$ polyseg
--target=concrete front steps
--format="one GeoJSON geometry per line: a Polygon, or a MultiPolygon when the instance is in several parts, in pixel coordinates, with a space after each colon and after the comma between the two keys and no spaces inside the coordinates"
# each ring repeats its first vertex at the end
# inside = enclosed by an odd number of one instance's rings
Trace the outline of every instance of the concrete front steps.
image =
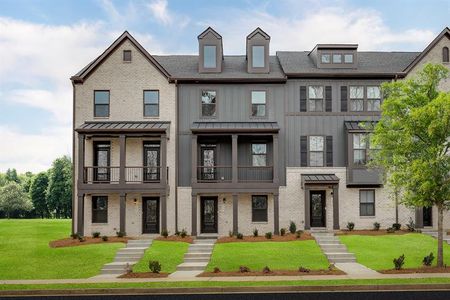
{"type": "Polygon", "coordinates": [[[141,239],[137,240],[129,240],[125,248],[119,249],[113,262],[105,264],[101,270],[100,276],[118,276],[126,273],[127,269],[132,267],[135,264],[143,257],[145,250],[151,246],[152,240],[150,239],[141,239]]]}
{"type": "MultiPolygon", "coordinates": [[[[423,228],[422,233],[433,237],[437,239],[438,235],[438,234],[437,230],[431,229],[424,229],[423,228]]],[[[444,231],[443,236],[443,240],[448,244],[450,244],[450,238],[449,234],[448,236],[446,231],[444,231]]]]}
{"type": "Polygon", "coordinates": [[[349,253],[345,245],[342,244],[337,236],[335,236],[333,232],[321,231],[316,231],[312,230],[310,234],[314,237],[330,263],[352,263],[356,262],[356,258],[353,253],[349,253]]]}

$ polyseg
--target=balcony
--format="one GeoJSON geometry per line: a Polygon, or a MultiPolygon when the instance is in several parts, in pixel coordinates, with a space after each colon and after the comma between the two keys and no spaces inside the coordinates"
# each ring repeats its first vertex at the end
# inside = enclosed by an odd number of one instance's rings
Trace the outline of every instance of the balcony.
{"type": "MultiPolygon", "coordinates": [[[[201,183],[214,182],[232,182],[232,166],[197,166],[197,182],[201,183]]],[[[238,182],[273,182],[273,167],[271,166],[264,167],[244,166],[238,166],[238,182]]]]}
{"type": "Polygon", "coordinates": [[[347,167],[347,187],[359,187],[366,186],[381,187],[383,184],[382,175],[382,171],[378,169],[374,169],[368,168],[364,166],[356,166],[352,165],[354,166],[347,167]]]}
{"type": "MultiPolygon", "coordinates": [[[[147,167],[140,166],[136,167],[124,167],[124,184],[144,184],[161,183],[162,170],[162,166],[147,167]]],[[[121,183],[120,167],[106,167],[91,166],[87,167],[84,167],[83,180],[83,184],[117,184],[121,183]]],[[[170,168],[166,167],[167,172],[167,179],[169,173],[169,169],[170,168]]]]}

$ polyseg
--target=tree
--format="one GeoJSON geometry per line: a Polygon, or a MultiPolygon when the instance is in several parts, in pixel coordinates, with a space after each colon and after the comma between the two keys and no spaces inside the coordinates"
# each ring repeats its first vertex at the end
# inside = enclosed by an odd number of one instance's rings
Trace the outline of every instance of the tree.
{"type": "Polygon", "coordinates": [[[6,185],[7,183],[6,175],[2,173],[0,173],[0,188],[6,185]]]}
{"type": "Polygon", "coordinates": [[[10,218],[11,214],[15,212],[27,212],[32,210],[33,206],[27,194],[23,191],[21,186],[15,182],[10,182],[0,190],[0,209],[6,213],[7,218],[10,218]]]}
{"type": "Polygon", "coordinates": [[[6,174],[6,180],[12,182],[20,183],[19,176],[18,178],[17,172],[15,168],[11,169],[8,168],[6,174]]]}
{"type": "Polygon", "coordinates": [[[47,172],[41,172],[34,177],[31,183],[30,190],[30,196],[35,209],[36,214],[42,218],[49,217],[49,212],[46,198],[46,194],[48,187],[49,180],[47,172]]]}
{"type": "Polygon", "coordinates": [[[23,189],[26,193],[29,193],[32,181],[34,177],[33,173],[31,172],[27,172],[18,176],[19,180],[19,181],[23,189]]]}
{"type": "Polygon", "coordinates": [[[448,76],[448,70],[440,65],[427,64],[417,76],[411,79],[384,84],[382,88],[386,97],[382,105],[382,115],[374,130],[371,141],[377,150],[372,153],[372,165],[385,168],[387,181],[395,186],[402,185],[402,197],[401,202],[409,206],[425,207],[436,206],[438,210],[438,250],[437,263],[441,268],[444,264],[443,259],[443,214],[450,206],[450,93],[438,91],[439,82],[448,76]]]}
{"type": "Polygon", "coordinates": [[[70,159],[68,156],[64,156],[56,159],[52,164],[49,175],[49,181],[47,193],[47,202],[49,210],[55,213],[56,218],[60,218],[62,217],[67,218],[71,216],[72,202],[72,164],[70,159]]]}

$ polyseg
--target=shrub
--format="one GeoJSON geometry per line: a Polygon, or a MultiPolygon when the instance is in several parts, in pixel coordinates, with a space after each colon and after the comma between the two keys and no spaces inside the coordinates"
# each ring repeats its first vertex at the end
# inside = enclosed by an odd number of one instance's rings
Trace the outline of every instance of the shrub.
{"type": "Polygon", "coordinates": [[[78,237],[79,242],[85,242],[86,241],[85,237],[81,236],[78,237]]]}
{"type": "Polygon", "coordinates": [[[265,266],[262,270],[263,273],[266,274],[271,273],[271,271],[269,267],[267,266],[265,266]]]}
{"type": "Polygon", "coordinates": [[[299,267],[299,272],[304,273],[309,273],[310,271],[311,270],[302,266],[299,267]]]}
{"type": "Polygon", "coordinates": [[[176,236],[180,236],[180,231],[176,230],[174,234],[176,236]]]}
{"type": "Polygon", "coordinates": [[[161,231],[161,236],[164,236],[162,237],[166,238],[170,235],[169,234],[168,230],[164,229],[161,231]]]}
{"type": "Polygon", "coordinates": [[[394,266],[395,270],[400,270],[404,264],[405,257],[403,253],[400,257],[396,258],[393,259],[394,266]]]}
{"type": "Polygon", "coordinates": [[[186,229],[182,229],[181,233],[180,234],[181,238],[185,238],[187,236],[187,232],[186,229]]]}
{"type": "Polygon", "coordinates": [[[286,234],[286,229],[285,228],[281,228],[280,231],[280,235],[283,236],[286,234]]]}
{"type": "Polygon", "coordinates": [[[117,237],[121,238],[125,236],[126,235],[125,232],[117,231],[119,232],[116,232],[117,237]]]}
{"type": "Polygon", "coordinates": [[[394,223],[392,226],[393,229],[396,230],[396,231],[401,229],[401,224],[397,223],[394,223]]]}
{"type": "Polygon", "coordinates": [[[272,239],[272,232],[269,232],[265,233],[265,238],[268,239],[272,239]]]}
{"type": "Polygon", "coordinates": [[[395,229],[391,227],[390,227],[386,229],[387,233],[394,233],[395,231],[395,229]]]}
{"type": "Polygon", "coordinates": [[[296,224],[292,221],[290,221],[289,230],[291,234],[292,234],[296,233],[297,229],[296,224]]]}
{"type": "Polygon", "coordinates": [[[245,273],[250,272],[250,269],[248,267],[244,266],[240,266],[239,268],[239,272],[241,273],[245,273]]]}
{"type": "Polygon", "coordinates": [[[408,230],[408,231],[413,232],[415,231],[415,224],[413,220],[412,219],[411,217],[410,220],[408,224],[406,225],[408,230]]]}
{"type": "Polygon", "coordinates": [[[125,272],[128,274],[132,273],[132,267],[128,262],[125,267],[125,272]]]}
{"type": "Polygon", "coordinates": [[[79,237],[78,233],[74,233],[69,236],[73,239],[78,239],[79,237]]]}
{"type": "Polygon", "coordinates": [[[376,232],[377,231],[380,229],[380,223],[378,222],[374,222],[373,224],[373,228],[376,232]]]}
{"type": "Polygon", "coordinates": [[[236,239],[243,239],[243,234],[241,233],[237,233],[236,237],[238,238],[236,239]]]}
{"type": "Polygon", "coordinates": [[[161,269],[161,264],[157,261],[150,260],[149,263],[149,268],[152,273],[160,273],[161,269]]]}
{"type": "Polygon", "coordinates": [[[99,238],[100,236],[100,232],[93,232],[92,234],[93,238],[99,238]]]}
{"type": "Polygon", "coordinates": [[[233,232],[233,231],[230,230],[228,234],[231,239],[234,235],[233,232]]]}
{"type": "Polygon", "coordinates": [[[259,233],[257,228],[256,227],[253,231],[253,235],[254,237],[258,237],[258,235],[259,233]]]}
{"type": "Polygon", "coordinates": [[[301,236],[303,233],[303,231],[302,230],[298,230],[297,232],[296,230],[296,238],[301,238],[301,236]]]}
{"type": "Polygon", "coordinates": [[[348,222],[347,224],[347,228],[349,231],[353,231],[355,226],[354,222],[348,222]]]}
{"type": "Polygon", "coordinates": [[[213,272],[214,273],[220,273],[221,272],[220,268],[216,267],[214,267],[213,272]]]}
{"type": "Polygon", "coordinates": [[[334,263],[330,263],[328,267],[328,270],[331,271],[335,270],[336,268],[334,263]]]}
{"type": "Polygon", "coordinates": [[[108,241],[108,236],[102,236],[102,240],[104,241],[108,241]]]}
{"type": "Polygon", "coordinates": [[[431,266],[433,262],[435,257],[434,256],[432,252],[429,255],[424,257],[422,262],[424,266],[431,266]]]}

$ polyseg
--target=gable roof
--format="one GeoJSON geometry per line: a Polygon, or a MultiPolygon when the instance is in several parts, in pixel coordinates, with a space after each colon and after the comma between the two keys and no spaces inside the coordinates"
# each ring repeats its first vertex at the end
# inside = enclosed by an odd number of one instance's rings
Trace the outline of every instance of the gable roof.
{"type": "Polygon", "coordinates": [[[208,28],[198,35],[198,39],[201,39],[209,33],[211,33],[218,39],[222,39],[222,36],[216,31],[211,27],[209,26],[208,28]]]}
{"type": "Polygon", "coordinates": [[[254,31],[249,34],[246,38],[248,40],[252,38],[257,34],[258,34],[262,35],[265,39],[270,40],[270,36],[264,31],[259,27],[257,27],[254,31]]]}
{"type": "Polygon", "coordinates": [[[406,74],[407,73],[413,69],[428,53],[431,49],[433,49],[436,44],[445,36],[449,37],[450,39],[450,29],[446,26],[441,32],[415,59],[403,70],[406,74]]]}
{"type": "Polygon", "coordinates": [[[124,42],[128,40],[147,58],[149,62],[155,66],[166,78],[170,78],[170,74],[149,54],[134,38],[127,30],[122,35],[117,38],[104,52],[85,67],[75,75],[70,78],[72,82],[77,83],[81,83],[100,65],[124,42]]]}

